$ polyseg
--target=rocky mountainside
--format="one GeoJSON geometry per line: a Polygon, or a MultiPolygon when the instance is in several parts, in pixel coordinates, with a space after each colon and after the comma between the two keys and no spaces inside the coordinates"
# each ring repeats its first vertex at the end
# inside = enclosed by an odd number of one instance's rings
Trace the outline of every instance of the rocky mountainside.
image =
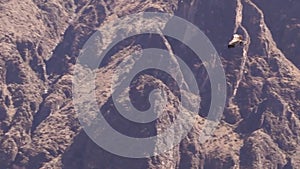
{"type": "MultiPolygon", "coordinates": [[[[128,169],[157,168],[168,169],[173,168],[236,169],[269,168],[292,169],[300,168],[300,16],[300,0],[273,0],[271,4],[268,0],[237,0],[233,1],[211,0],[143,0],[139,1],[125,0],[56,0],[52,1],[32,0],[0,0],[0,152],[0,169],[36,169],[40,168],[91,169],[128,169]],[[101,111],[112,126],[117,130],[130,136],[147,137],[154,135],[167,128],[178,116],[178,104],[181,100],[179,96],[194,96],[179,89],[187,77],[182,80],[182,84],[177,84],[171,76],[157,70],[142,72],[134,78],[129,89],[131,102],[139,111],[149,108],[148,94],[154,89],[164,89],[169,105],[163,108],[164,116],[153,122],[141,125],[129,121],[120,116],[113,102],[111,86],[114,82],[113,76],[120,71],[116,68],[124,61],[130,61],[129,56],[133,54],[140,55],[141,49],[152,48],[160,48],[177,55],[188,65],[196,79],[197,86],[201,86],[199,104],[200,108],[192,129],[184,139],[170,150],[156,156],[143,158],[129,158],[116,155],[98,146],[86,133],[79,122],[73,100],[76,94],[72,88],[76,61],[88,39],[108,22],[127,15],[145,11],[150,12],[162,12],[174,14],[196,25],[209,38],[219,55],[226,74],[227,90],[226,106],[221,120],[210,139],[203,143],[198,140],[202,137],[205,120],[209,110],[211,97],[211,85],[204,65],[188,47],[173,39],[157,34],[149,34],[130,37],[115,45],[105,58],[105,62],[95,70],[97,104],[101,105],[101,111]],[[228,49],[227,44],[234,32],[244,35],[245,43],[242,47],[228,49]]],[[[109,42],[113,39],[114,33],[101,41],[109,42]]],[[[110,32],[118,32],[112,26],[110,32]]],[[[82,82],[86,82],[87,77],[83,77],[82,82]]],[[[90,105],[89,98],[85,104],[90,105]]],[[[91,93],[88,88],[84,91],[91,93]]],[[[85,67],[82,71],[88,71],[85,67]]]]}

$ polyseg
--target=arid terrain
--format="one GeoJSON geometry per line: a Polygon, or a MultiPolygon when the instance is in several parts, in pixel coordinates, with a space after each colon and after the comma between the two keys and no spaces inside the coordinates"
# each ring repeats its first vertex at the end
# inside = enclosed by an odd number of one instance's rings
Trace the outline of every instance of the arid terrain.
{"type": "MultiPolygon", "coordinates": [[[[0,169],[151,169],[296,169],[300,168],[300,18],[300,0],[294,0],[221,0],[51,0],[0,0],[0,169]],[[140,125],[127,120],[118,114],[112,98],[111,86],[114,82],[113,76],[118,73],[118,66],[126,61],[131,54],[139,55],[140,51],[147,48],[160,48],[180,57],[192,71],[200,90],[199,108],[193,127],[187,136],[177,145],[167,152],[155,156],[143,158],[129,158],[116,155],[100,147],[87,135],[78,119],[73,100],[75,95],[73,80],[75,65],[85,43],[95,32],[114,19],[140,12],[162,12],[176,15],[197,26],[208,37],[218,53],[226,76],[226,99],[225,108],[220,122],[211,137],[204,144],[199,141],[210,105],[211,95],[211,85],[204,65],[190,49],[174,39],[158,34],[149,34],[130,37],[115,45],[105,58],[105,62],[94,71],[96,75],[96,85],[95,90],[97,101],[103,115],[116,130],[131,136],[146,137],[154,135],[163,130],[178,117],[179,110],[177,106],[180,101],[179,95],[193,97],[178,90],[187,77],[183,77],[182,84],[178,84],[167,74],[157,70],[141,72],[128,88],[132,104],[140,110],[146,110],[149,106],[148,98],[151,90],[156,89],[165,89],[168,103],[163,110],[164,116],[152,123],[140,125]],[[239,47],[228,49],[227,45],[234,32],[243,35],[245,43],[239,47]]],[[[114,39],[119,30],[112,26],[103,42],[108,43],[114,39]]],[[[92,116],[91,109],[86,109],[87,117],[92,116]]],[[[138,30],[140,26],[124,25],[138,30]]],[[[86,76],[80,82],[87,83],[86,76]]],[[[88,93],[92,91],[83,87],[84,91],[88,93]]],[[[84,105],[90,105],[89,98],[84,105]]],[[[85,72],[87,68],[79,67],[85,72]]]]}

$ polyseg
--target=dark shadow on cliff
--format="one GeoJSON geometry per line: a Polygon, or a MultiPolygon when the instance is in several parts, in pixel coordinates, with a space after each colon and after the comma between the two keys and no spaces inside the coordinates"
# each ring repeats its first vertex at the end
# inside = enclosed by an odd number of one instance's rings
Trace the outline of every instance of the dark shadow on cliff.
{"type": "Polygon", "coordinates": [[[93,142],[86,134],[83,129],[75,138],[73,143],[68,149],[62,156],[63,169],[84,169],[82,168],[89,169],[129,169],[127,168],[135,169],[148,168],[147,159],[139,159],[127,158],[115,155],[108,152],[103,149],[93,142]]]}

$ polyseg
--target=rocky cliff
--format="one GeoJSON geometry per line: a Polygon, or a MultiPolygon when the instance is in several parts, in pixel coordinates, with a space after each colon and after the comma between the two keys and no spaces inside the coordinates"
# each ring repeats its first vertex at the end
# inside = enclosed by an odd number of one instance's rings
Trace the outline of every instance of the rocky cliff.
{"type": "Polygon", "coordinates": [[[123,0],[64,0],[47,1],[37,0],[0,0],[0,146],[0,169],[12,168],[16,169],[61,168],[79,169],[178,168],[182,169],[191,168],[219,169],[242,168],[300,168],[300,52],[299,47],[300,31],[300,2],[296,0],[275,0],[271,2],[264,0],[239,0],[233,1],[207,0],[143,0],[139,1],[123,0]],[[148,94],[154,89],[165,89],[168,105],[163,110],[164,116],[152,123],[141,125],[125,120],[118,113],[113,103],[111,87],[113,80],[112,76],[116,74],[118,65],[134,53],[138,53],[144,48],[161,48],[182,58],[192,71],[197,80],[197,85],[201,86],[199,104],[200,108],[193,127],[187,136],[170,150],[157,156],[142,158],[128,158],[116,155],[101,148],[90,138],[82,128],[73,101],[74,93],[72,83],[76,61],[85,43],[95,31],[110,21],[127,15],[145,11],[170,13],[183,18],[195,25],[205,33],[217,50],[226,74],[227,88],[226,106],[221,120],[211,138],[203,143],[199,141],[210,105],[211,95],[211,85],[202,62],[194,57],[194,53],[174,39],[167,38],[158,34],[154,35],[149,34],[131,37],[115,45],[105,60],[105,63],[95,70],[97,102],[106,118],[115,129],[128,135],[147,137],[157,134],[159,130],[163,130],[178,117],[180,97],[180,84],[176,84],[170,76],[157,70],[143,72],[134,78],[129,89],[132,103],[140,110],[149,109],[148,94]],[[228,50],[227,44],[234,32],[244,35],[245,42],[244,46],[228,50]]]}

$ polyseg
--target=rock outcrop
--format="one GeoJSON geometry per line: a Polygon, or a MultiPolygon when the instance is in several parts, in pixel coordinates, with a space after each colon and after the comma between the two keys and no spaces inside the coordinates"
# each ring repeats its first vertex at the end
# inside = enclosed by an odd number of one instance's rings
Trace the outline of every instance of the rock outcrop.
{"type": "MultiPolygon", "coordinates": [[[[300,2],[296,0],[276,1],[272,2],[251,0],[224,1],[220,0],[169,0],[144,0],[140,1],[122,0],[109,1],[79,0],[72,1],[66,0],[43,1],[39,0],[0,0],[0,146],[0,169],[28,169],[49,168],[84,169],[171,168],[190,169],[201,168],[207,169],[262,168],[300,168],[300,89],[299,10],[300,2]],[[113,154],[98,146],[83,130],[74,106],[73,98],[76,93],[72,91],[75,65],[85,43],[95,31],[110,21],[127,15],[145,11],[152,12],[164,12],[177,15],[194,24],[206,34],[219,54],[225,71],[227,83],[227,100],[223,115],[211,138],[204,142],[200,141],[210,105],[211,95],[211,86],[204,65],[188,47],[173,39],[157,34],[149,34],[130,37],[115,45],[99,68],[95,70],[96,82],[95,92],[105,118],[117,130],[128,135],[140,137],[149,137],[167,129],[169,124],[178,118],[180,97],[188,97],[199,101],[200,109],[189,134],[170,150],[157,156],[142,158],[127,158],[113,154]],[[148,100],[149,94],[155,89],[161,89],[165,91],[168,104],[162,111],[164,115],[157,120],[148,124],[138,125],[123,118],[118,112],[113,102],[111,87],[118,67],[124,61],[134,64],[127,56],[134,54],[139,56],[144,48],[162,48],[172,55],[177,54],[192,71],[200,90],[200,98],[179,89],[184,83],[184,77],[179,85],[167,73],[156,70],[146,70],[134,78],[129,89],[131,103],[139,110],[147,110],[151,105],[148,100]],[[246,37],[245,46],[228,50],[227,43],[236,31],[246,37]]],[[[102,40],[108,42],[113,38],[113,34],[110,38],[102,40]]],[[[112,26],[111,31],[118,31],[112,26]]],[[[87,119],[94,114],[87,114],[87,119]]],[[[82,89],[88,92],[93,92],[88,89],[82,89]]],[[[92,103],[86,102],[86,107],[92,103]]],[[[83,67],[83,71],[89,71],[83,67]]]]}

